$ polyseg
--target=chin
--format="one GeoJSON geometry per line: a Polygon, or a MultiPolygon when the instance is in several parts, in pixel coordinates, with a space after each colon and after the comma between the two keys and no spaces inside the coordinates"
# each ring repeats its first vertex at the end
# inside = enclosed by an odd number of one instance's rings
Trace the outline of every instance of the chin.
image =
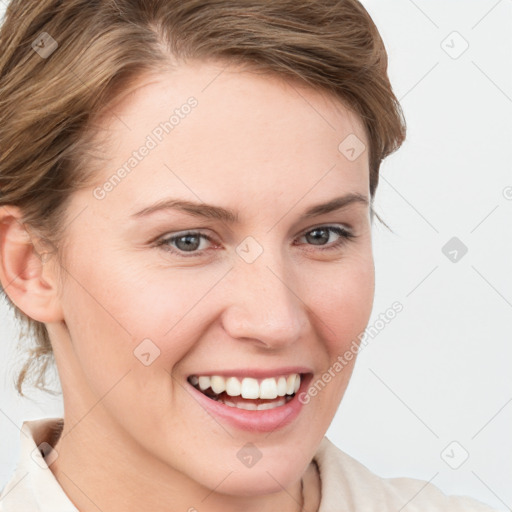
{"type": "Polygon", "coordinates": [[[219,485],[223,478],[217,475],[218,479],[207,486],[221,493],[233,496],[246,497],[264,495],[275,493],[282,492],[284,488],[288,488],[301,478],[302,473],[293,472],[289,469],[277,466],[264,467],[258,470],[254,467],[245,471],[237,470],[230,474],[227,472],[225,476],[225,480],[219,485]]]}

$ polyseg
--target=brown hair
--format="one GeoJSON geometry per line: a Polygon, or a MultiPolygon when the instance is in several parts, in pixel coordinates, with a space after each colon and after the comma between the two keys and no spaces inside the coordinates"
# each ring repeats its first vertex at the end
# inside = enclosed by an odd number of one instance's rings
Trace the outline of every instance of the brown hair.
{"type": "MultiPolygon", "coordinates": [[[[63,236],[63,219],[67,200],[78,188],[87,186],[92,175],[91,158],[94,154],[92,121],[144,74],[172,68],[171,63],[189,60],[220,60],[284,77],[299,79],[312,87],[333,94],[362,118],[369,142],[370,192],[373,199],[377,187],[381,160],[400,147],[405,137],[405,120],[387,76],[387,54],[378,30],[364,7],[356,0],[245,0],[234,2],[227,0],[10,0],[0,33],[0,205],[18,206],[24,214],[23,222],[40,233],[57,248],[63,236]],[[33,43],[44,38],[47,49],[50,39],[41,33],[48,33],[59,45],[51,55],[43,56],[34,49],[33,43]]],[[[47,366],[53,361],[52,347],[45,325],[29,318],[5,296],[16,317],[37,342],[16,379],[16,389],[21,396],[24,379],[30,375],[37,388],[53,393],[45,386],[47,366]]]]}

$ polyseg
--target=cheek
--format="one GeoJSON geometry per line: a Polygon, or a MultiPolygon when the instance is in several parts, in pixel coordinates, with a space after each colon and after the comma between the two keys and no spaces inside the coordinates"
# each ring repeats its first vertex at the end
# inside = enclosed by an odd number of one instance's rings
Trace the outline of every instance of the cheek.
{"type": "Polygon", "coordinates": [[[373,259],[361,257],[340,263],[338,270],[330,269],[329,274],[322,278],[323,288],[320,289],[319,275],[316,276],[316,293],[310,291],[308,299],[315,314],[311,318],[316,318],[315,328],[326,352],[325,362],[316,381],[311,382],[308,394],[311,401],[315,401],[318,408],[330,421],[335,413],[348,385],[356,361],[361,335],[367,326],[373,306],[375,276],[374,271],[373,259]]]}
{"type": "Polygon", "coordinates": [[[117,373],[129,370],[136,363],[135,368],[142,366],[133,352],[145,340],[152,358],[158,355],[155,366],[162,366],[170,371],[175,363],[186,354],[200,335],[201,325],[197,324],[196,310],[201,310],[204,318],[205,311],[201,307],[201,301],[223,274],[211,270],[201,275],[196,269],[147,268],[129,258],[117,260],[110,254],[97,253],[95,257],[96,264],[91,265],[90,261],[82,262],[77,256],[69,268],[70,275],[63,289],[64,316],[79,360],[91,382],[100,382],[105,379],[105,366],[117,373]]]}
{"type": "Polygon", "coordinates": [[[373,264],[366,264],[362,263],[352,269],[348,269],[346,278],[340,286],[340,307],[337,316],[342,324],[341,328],[345,325],[348,330],[354,335],[360,334],[366,327],[370,317],[373,306],[375,281],[373,264]]]}
{"type": "Polygon", "coordinates": [[[322,272],[312,273],[304,296],[322,322],[323,339],[328,340],[331,358],[337,356],[355,338],[365,329],[369,320],[373,306],[375,279],[373,260],[370,255],[357,254],[353,257],[329,266],[322,272]]]}

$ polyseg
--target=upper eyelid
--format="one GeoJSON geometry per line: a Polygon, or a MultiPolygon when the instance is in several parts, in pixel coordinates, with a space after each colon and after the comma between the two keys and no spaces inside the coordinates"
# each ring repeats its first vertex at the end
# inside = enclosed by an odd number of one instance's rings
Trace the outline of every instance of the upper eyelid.
{"type": "MultiPolygon", "coordinates": [[[[319,224],[301,231],[299,235],[295,238],[300,238],[306,234],[317,229],[328,229],[331,233],[338,234],[330,228],[338,228],[346,232],[345,236],[350,237],[354,237],[355,235],[354,230],[350,227],[344,224],[319,224]]],[[[344,235],[339,235],[342,236],[344,235]]]]}
{"type": "MultiPolygon", "coordinates": [[[[303,229],[299,232],[299,236],[312,230],[320,228],[337,227],[342,227],[348,231],[352,231],[352,227],[345,223],[323,223],[315,224],[309,227],[303,229]]],[[[184,236],[187,234],[199,234],[206,235],[209,229],[205,228],[192,228],[190,229],[186,229],[173,232],[169,232],[158,238],[161,238],[175,236],[184,236]]]]}

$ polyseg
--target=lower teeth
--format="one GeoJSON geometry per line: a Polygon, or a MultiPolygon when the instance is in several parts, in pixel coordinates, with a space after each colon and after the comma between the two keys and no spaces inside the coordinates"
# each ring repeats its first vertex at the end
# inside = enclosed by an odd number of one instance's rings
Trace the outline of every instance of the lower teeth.
{"type": "Polygon", "coordinates": [[[210,387],[207,390],[202,392],[209,398],[230,407],[248,410],[267,410],[282,406],[291,401],[296,394],[283,396],[273,400],[268,400],[267,402],[255,404],[253,400],[249,399],[239,400],[235,403],[229,399],[230,397],[224,393],[220,395],[214,394],[210,387]]]}
{"type": "Polygon", "coordinates": [[[248,410],[266,410],[275,408],[283,405],[288,402],[292,399],[294,395],[289,395],[285,398],[282,398],[278,400],[270,401],[267,403],[261,403],[258,405],[248,400],[245,402],[240,402],[236,404],[228,400],[222,399],[217,398],[216,402],[217,401],[226,405],[230,407],[248,410]]]}

